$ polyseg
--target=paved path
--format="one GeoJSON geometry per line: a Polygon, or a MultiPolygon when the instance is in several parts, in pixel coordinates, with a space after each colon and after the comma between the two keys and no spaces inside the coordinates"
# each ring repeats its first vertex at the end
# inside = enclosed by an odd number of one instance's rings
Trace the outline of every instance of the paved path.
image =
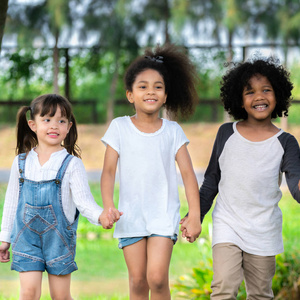
{"type": "Polygon", "coordinates": [[[0,169],[0,183],[7,183],[9,178],[10,170],[8,169],[0,169]]]}
{"type": "MultiPolygon", "coordinates": [[[[87,173],[88,178],[89,182],[91,182],[95,183],[100,182],[101,170],[88,170],[87,173]]],[[[7,183],[9,179],[10,170],[8,169],[0,169],[0,183],[7,183]]],[[[203,172],[201,171],[197,172],[196,171],[197,179],[199,184],[202,183],[203,179],[203,172]]],[[[179,174],[178,176],[180,184],[182,184],[181,176],[179,174]]],[[[118,175],[116,179],[117,181],[118,179],[118,175]]]]}
{"type": "MultiPolygon", "coordinates": [[[[87,173],[88,178],[89,182],[95,183],[99,183],[100,182],[101,170],[88,170],[87,173]]],[[[9,179],[10,170],[8,169],[0,169],[0,183],[7,183],[9,179]]],[[[204,176],[204,172],[202,170],[198,170],[197,172],[196,170],[196,174],[199,186],[201,184],[202,184],[204,176]]],[[[286,186],[286,182],[285,177],[284,175],[282,179],[282,185],[280,186],[284,187],[286,186]]],[[[180,184],[182,184],[182,180],[180,174],[178,174],[178,179],[180,184]]],[[[117,175],[116,180],[118,180],[118,176],[117,175]]]]}

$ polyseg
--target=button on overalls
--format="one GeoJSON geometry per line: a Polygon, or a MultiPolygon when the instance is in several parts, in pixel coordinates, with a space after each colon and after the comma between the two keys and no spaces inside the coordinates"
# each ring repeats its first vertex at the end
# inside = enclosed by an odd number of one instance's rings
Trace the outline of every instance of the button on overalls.
{"type": "Polygon", "coordinates": [[[19,154],[19,169],[20,173],[19,184],[19,200],[13,229],[11,238],[13,258],[12,262],[11,269],[19,272],[28,271],[46,271],[50,274],[59,275],[65,275],[77,270],[77,266],[74,260],[76,247],[76,232],[78,223],[79,213],[77,209],[74,222],[70,223],[66,217],[63,210],[61,194],[61,186],[64,175],[69,163],[73,156],[69,154],[64,159],[55,179],[37,182],[26,179],[25,174],[25,170],[26,154],[19,154]]]}

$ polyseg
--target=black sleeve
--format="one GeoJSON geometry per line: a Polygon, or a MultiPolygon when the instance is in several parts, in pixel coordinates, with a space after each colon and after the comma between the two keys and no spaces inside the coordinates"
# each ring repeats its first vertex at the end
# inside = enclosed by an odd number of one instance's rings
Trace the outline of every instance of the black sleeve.
{"type": "Polygon", "coordinates": [[[284,133],[278,137],[278,138],[281,143],[284,150],[284,153],[281,165],[281,172],[285,173],[287,184],[291,194],[295,200],[300,203],[300,193],[298,185],[300,178],[300,151],[298,143],[294,136],[288,133],[284,133]]]}
{"type": "Polygon", "coordinates": [[[214,144],[213,149],[207,169],[204,176],[204,180],[202,185],[200,189],[200,200],[201,218],[201,222],[203,221],[204,217],[211,207],[215,198],[218,193],[218,185],[221,177],[221,173],[219,165],[219,158],[224,148],[224,146],[229,137],[233,134],[233,123],[225,123],[219,128],[214,144]]]}

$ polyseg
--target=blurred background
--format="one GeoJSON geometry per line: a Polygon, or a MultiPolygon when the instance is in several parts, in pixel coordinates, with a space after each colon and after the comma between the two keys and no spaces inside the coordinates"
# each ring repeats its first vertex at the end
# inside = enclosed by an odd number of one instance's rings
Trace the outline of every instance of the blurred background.
{"type": "MultiPolygon", "coordinates": [[[[65,96],[72,102],[79,129],[79,144],[83,152],[83,161],[89,173],[94,172],[96,179],[90,181],[91,190],[97,202],[102,203],[98,181],[105,149],[100,140],[111,120],[116,117],[135,113],[125,98],[123,79],[126,68],[138,54],[142,54],[145,48],[167,43],[172,43],[182,46],[196,66],[199,78],[198,92],[199,100],[194,115],[188,120],[178,119],[190,141],[189,149],[197,174],[202,174],[207,165],[215,135],[221,123],[229,120],[219,100],[219,83],[231,62],[238,63],[256,55],[277,57],[290,72],[294,84],[293,103],[289,111],[289,117],[274,122],[300,139],[300,0],[70,0],[0,0],[0,175],[4,173],[6,179],[14,156],[15,140],[15,120],[17,111],[21,105],[27,105],[41,93],[59,93],[65,96]]],[[[81,217],[78,231],[77,260],[79,271],[73,274],[72,291],[74,299],[128,299],[128,277],[122,251],[117,249],[117,241],[112,238],[112,231],[106,231],[90,224],[81,217]]],[[[209,299],[212,272],[211,249],[211,212],[205,219],[201,238],[191,245],[180,239],[174,248],[170,270],[172,299],[209,299]]],[[[300,230],[298,224],[300,209],[283,185],[283,199],[280,203],[283,212],[285,253],[277,256],[277,269],[273,284],[276,300],[300,300],[300,230]]],[[[9,271],[9,264],[1,264],[0,269],[0,299],[18,299],[18,273],[9,271]]],[[[4,179],[0,184],[0,211],[2,211],[7,183],[4,179]]],[[[180,185],[181,215],[185,216],[187,209],[184,192],[180,185]]],[[[45,281],[42,299],[51,299],[45,281]]],[[[239,300],[246,299],[244,284],[238,296],[239,300]]],[[[116,185],[115,201],[118,201],[118,185],[116,185]]],[[[198,179],[201,185],[201,175],[198,179]]]]}
{"type": "MultiPolygon", "coordinates": [[[[300,1],[293,0],[143,0],[0,0],[0,37],[2,41],[0,59],[0,122],[12,122],[21,101],[26,103],[42,93],[52,92],[61,93],[73,102],[79,123],[109,123],[113,117],[131,113],[131,108],[124,99],[123,74],[130,62],[147,47],[152,47],[157,44],[174,43],[184,47],[197,67],[200,80],[198,88],[199,94],[199,103],[196,112],[189,122],[215,122],[223,120],[223,111],[218,100],[219,96],[219,80],[226,70],[225,62],[240,62],[256,54],[277,56],[289,69],[295,86],[293,94],[295,100],[300,99],[300,67],[299,63],[300,19],[300,1]]],[[[298,123],[298,106],[296,100],[291,110],[289,122],[298,123]]]]}

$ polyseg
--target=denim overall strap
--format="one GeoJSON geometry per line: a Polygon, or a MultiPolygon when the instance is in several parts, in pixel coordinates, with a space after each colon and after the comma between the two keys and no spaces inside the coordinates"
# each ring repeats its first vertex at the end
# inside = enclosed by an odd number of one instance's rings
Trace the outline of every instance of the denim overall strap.
{"type": "Polygon", "coordinates": [[[69,154],[68,153],[63,161],[61,166],[60,169],[59,169],[55,179],[57,184],[61,182],[63,178],[67,168],[69,164],[69,163],[73,157],[73,156],[69,154]]]}
{"type": "MultiPolygon", "coordinates": [[[[23,153],[19,154],[18,158],[18,162],[20,177],[24,179],[25,175],[25,167],[26,157],[26,153],[23,153]]],[[[22,181],[23,183],[23,180],[22,181]]]]}
{"type": "MultiPolygon", "coordinates": [[[[55,182],[61,189],[61,184],[66,171],[69,164],[71,160],[74,156],[70,155],[72,154],[67,154],[64,160],[63,161],[61,166],[57,173],[55,180],[55,182]]],[[[77,208],[76,207],[75,219],[73,223],[68,226],[68,228],[72,228],[69,226],[73,226],[76,231],[77,229],[78,220],[79,216],[79,212],[77,208]]],[[[63,211],[62,203],[61,202],[61,198],[60,200],[62,211],[63,211]]]]}

